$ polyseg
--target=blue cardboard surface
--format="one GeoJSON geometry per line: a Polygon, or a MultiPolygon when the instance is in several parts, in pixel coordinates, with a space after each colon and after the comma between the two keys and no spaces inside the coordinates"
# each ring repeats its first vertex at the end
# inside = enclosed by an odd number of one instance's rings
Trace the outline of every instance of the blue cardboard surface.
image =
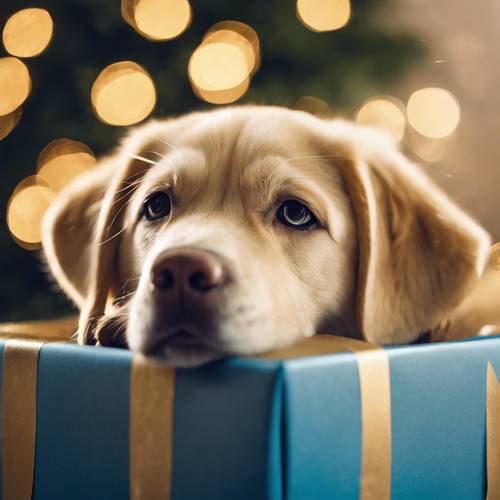
{"type": "MultiPolygon", "coordinates": [[[[483,500],[486,494],[485,465],[486,374],[488,360],[500,372],[500,338],[485,338],[469,341],[388,348],[391,378],[392,450],[391,499],[420,500],[424,498],[483,500]]],[[[359,485],[361,437],[359,382],[354,355],[338,354],[317,358],[303,358],[287,362],[284,371],[286,450],[285,488],[288,500],[306,499],[359,499],[359,485]]]]}
{"type": "MultiPolygon", "coordinates": [[[[280,364],[276,362],[257,362],[235,359],[209,365],[196,370],[177,370],[174,409],[174,433],[172,500],[205,499],[248,499],[281,500],[281,407],[280,364]]],[[[37,405],[37,427],[33,500],[96,500],[125,499],[129,497],[129,394],[131,355],[128,351],[55,344],[46,344],[41,348],[38,366],[37,405]]]]}

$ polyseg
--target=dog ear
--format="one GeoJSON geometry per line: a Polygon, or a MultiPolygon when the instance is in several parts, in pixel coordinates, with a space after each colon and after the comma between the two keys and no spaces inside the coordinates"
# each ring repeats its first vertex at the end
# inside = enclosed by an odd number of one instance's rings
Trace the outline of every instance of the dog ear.
{"type": "Polygon", "coordinates": [[[76,303],[80,309],[78,340],[81,344],[96,343],[109,297],[116,287],[115,276],[119,237],[123,227],[123,209],[142,176],[147,169],[142,162],[155,163],[145,157],[133,159],[123,157],[128,155],[116,154],[104,167],[98,167],[87,175],[81,177],[59,195],[49,209],[44,219],[42,230],[42,243],[49,266],[60,285],[76,303]]]}
{"type": "Polygon", "coordinates": [[[81,176],[58,195],[45,214],[42,227],[42,245],[46,261],[54,277],[62,289],[81,310],[85,302],[88,293],[90,276],[89,272],[95,236],[95,228],[97,220],[106,191],[117,167],[114,160],[111,158],[102,162],[89,172],[81,176]]]}
{"type": "MultiPolygon", "coordinates": [[[[338,155],[334,161],[343,178],[356,219],[358,236],[358,280],[356,313],[359,327],[366,340],[380,344],[405,343],[413,341],[422,333],[433,329],[459,304],[476,283],[486,263],[490,241],[488,234],[425,176],[423,172],[406,158],[385,135],[369,129],[356,128],[340,122],[337,131],[337,144],[333,146],[337,154],[348,143],[350,150],[338,155]]],[[[336,135],[334,126],[329,132],[329,151],[332,152],[332,134],[336,135]]]]}

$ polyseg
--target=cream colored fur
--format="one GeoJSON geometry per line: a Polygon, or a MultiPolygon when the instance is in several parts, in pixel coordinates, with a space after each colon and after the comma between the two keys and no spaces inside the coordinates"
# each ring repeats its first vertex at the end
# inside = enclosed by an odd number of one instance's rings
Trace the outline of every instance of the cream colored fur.
{"type": "Polygon", "coordinates": [[[132,131],[113,155],[62,192],[50,208],[43,223],[43,245],[49,266],[60,285],[81,310],[79,341],[90,342],[95,338],[105,345],[125,340],[132,350],[142,351],[145,339],[157,325],[149,294],[149,275],[154,258],[167,249],[185,245],[218,253],[227,262],[234,279],[218,305],[216,331],[205,352],[191,359],[167,359],[174,364],[196,364],[224,354],[250,354],[287,346],[317,332],[360,337],[379,344],[412,342],[424,331],[439,327],[472,290],[484,270],[490,241],[486,232],[441,192],[384,134],[343,121],[318,119],[307,114],[282,108],[250,106],[190,114],[173,120],[151,122],[132,131]],[[304,232],[284,227],[274,217],[280,202],[291,197],[306,202],[322,224],[319,228],[304,232]],[[159,186],[171,191],[174,202],[172,217],[151,227],[142,223],[139,216],[144,197],[159,186]]]}

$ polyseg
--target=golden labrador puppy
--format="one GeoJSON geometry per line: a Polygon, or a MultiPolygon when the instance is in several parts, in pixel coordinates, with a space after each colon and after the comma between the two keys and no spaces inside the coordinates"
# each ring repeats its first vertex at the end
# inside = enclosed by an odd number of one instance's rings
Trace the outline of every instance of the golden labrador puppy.
{"type": "Polygon", "coordinates": [[[384,134],[343,121],[319,119],[302,112],[274,107],[247,106],[190,114],[175,119],[151,122],[132,131],[119,149],[91,172],[79,178],[59,195],[43,219],[43,246],[48,264],[58,283],[81,310],[78,339],[81,343],[124,344],[134,351],[154,356],[176,365],[192,366],[226,355],[253,354],[288,346],[319,331],[362,338],[378,344],[409,343],[430,330],[439,330],[482,275],[490,242],[486,232],[430,182],[418,168],[408,161],[384,134]]]}

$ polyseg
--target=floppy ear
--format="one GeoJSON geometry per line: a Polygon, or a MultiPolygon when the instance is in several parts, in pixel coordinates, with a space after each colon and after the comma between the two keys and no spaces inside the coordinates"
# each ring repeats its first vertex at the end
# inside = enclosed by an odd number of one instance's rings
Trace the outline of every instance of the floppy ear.
{"type": "Polygon", "coordinates": [[[490,241],[488,235],[481,227],[456,205],[414,165],[398,151],[392,142],[384,135],[372,130],[359,128],[339,122],[337,131],[331,123],[329,151],[337,154],[348,145],[351,150],[334,160],[341,173],[355,213],[358,235],[358,282],[356,312],[360,329],[366,340],[380,344],[405,343],[413,341],[422,333],[433,329],[458,305],[472,288],[482,273],[486,263],[490,241]]]}
{"type": "Polygon", "coordinates": [[[111,158],[103,161],[96,167],[86,174],[81,176],[58,195],[45,214],[42,227],[42,245],[46,261],[54,277],[62,289],[77,306],[80,310],[84,305],[88,293],[90,276],[89,272],[95,234],[95,227],[105,193],[112,177],[116,170],[115,162],[111,158]]]}
{"type": "Polygon", "coordinates": [[[147,158],[131,160],[118,154],[105,165],[80,178],[57,197],[45,216],[42,231],[43,248],[50,268],[60,285],[80,308],[78,339],[79,343],[90,344],[99,340],[99,329],[107,323],[103,319],[110,293],[116,288],[115,277],[115,268],[118,252],[119,235],[123,226],[123,208],[136,186],[137,182],[147,169],[142,162],[155,163],[147,158]]]}

